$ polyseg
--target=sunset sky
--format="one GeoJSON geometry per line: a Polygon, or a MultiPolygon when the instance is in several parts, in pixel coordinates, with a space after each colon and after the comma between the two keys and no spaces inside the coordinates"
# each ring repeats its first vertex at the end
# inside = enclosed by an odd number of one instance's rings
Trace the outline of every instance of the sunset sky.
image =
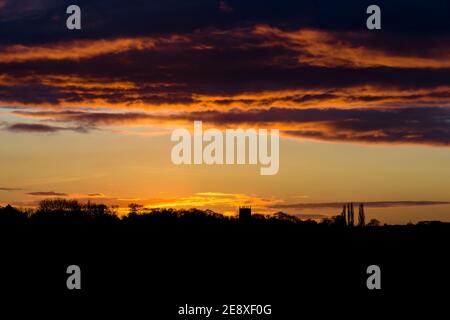
{"type": "Polygon", "coordinates": [[[450,3],[446,1],[376,1],[382,12],[382,30],[368,30],[366,8],[374,1],[340,1],[166,0],[139,1],[99,0],[80,1],[34,0],[0,0],[0,204],[33,207],[43,198],[63,197],[127,207],[131,201],[149,207],[201,208],[231,214],[241,205],[251,205],[254,212],[267,213],[282,211],[308,218],[319,218],[339,213],[342,202],[365,202],[367,216],[388,223],[403,223],[425,220],[450,220],[450,3]],[[171,161],[171,131],[178,128],[192,129],[194,120],[202,120],[206,128],[280,128],[280,168],[277,175],[261,176],[256,165],[175,166],[171,161]],[[71,31],[66,28],[66,7],[72,4],[80,5],[82,14],[82,29],[71,31]]]}

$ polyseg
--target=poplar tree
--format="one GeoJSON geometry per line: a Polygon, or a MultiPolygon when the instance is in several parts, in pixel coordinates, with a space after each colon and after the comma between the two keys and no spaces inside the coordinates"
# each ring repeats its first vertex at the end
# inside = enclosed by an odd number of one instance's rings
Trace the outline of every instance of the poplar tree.
{"type": "Polygon", "coordinates": [[[358,224],[360,227],[364,227],[365,225],[365,219],[364,206],[362,202],[359,207],[359,220],[358,224]]]}

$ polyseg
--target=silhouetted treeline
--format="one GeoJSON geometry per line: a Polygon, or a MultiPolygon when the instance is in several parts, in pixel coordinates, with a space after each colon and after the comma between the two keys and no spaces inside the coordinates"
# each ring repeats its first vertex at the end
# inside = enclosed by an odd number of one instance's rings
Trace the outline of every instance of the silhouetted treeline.
{"type": "MultiPolygon", "coordinates": [[[[46,223],[79,223],[124,224],[128,223],[146,225],[154,223],[173,224],[221,224],[221,225],[242,223],[237,216],[225,216],[212,210],[188,209],[157,208],[149,209],[137,204],[130,204],[128,213],[119,215],[117,206],[109,206],[90,202],[86,203],[81,203],[76,200],[60,199],[47,199],[41,201],[36,209],[20,209],[8,205],[0,208],[0,223],[5,224],[46,223]]],[[[291,225],[333,227],[338,228],[354,226],[353,219],[353,204],[344,205],[343,213],[332,217],[323,219],[319,222],[312,220],[303,220],[295,216],[280,212],[268,215],[252,214],[250,221],[245,222],[257,225],[291,225]]],[[[382,224],[374,218],[365,224],[364,209],[360,204],[359,223],[354,227],[378,227],[382,224]]],[[[425,226],[429,225],[436,226],[450,225],[439,221],[422,221],[414,226],[425,226]]],[[[407,226],[413,226],[410,222],[407,226]]]]}
{"type": "Polygon", "coordinates": [[[126,293],[132,297],[141,296],[157,305],[165,301],[204,301],[213,295],[221,303],[231,297],[243,302],[250,297],[258,301],[279,302],[285,308],[297,306],[298,295],[291,292],[317,293],[317,301],[325,301],[322,295],[330,290],[330,301],[344,295],[344,305],[350,301],[344,290],[366,290],[367,266],[375,264],[382,268],[383,295],[396,289],[408,292],[424,292],[428,295],[432,284],[441,284],[445,288],[449,265],[447,261],[450,223],[424,222],[413,225],[385,226],[376,221],[370,221],[361,227],[356,210],[353,226],[342,224],[341,214],[320,221],[306,220],[281,212],[268,215],[255,214],[240,220],[238,215],[229,217],[210,210],[161,208],[149,209],[132,203],[126,212],[106,205],[59,199],[42,201],[37,208],[20,210],[11,206],[0,208],[0,240],[2,244],[2,287],[8,295],[14,289],[21,295],[33,291],[33,296],[42,296],[42,291],[73,297],[74,292],[66,290],[67,266],[74,264],[81,266],[83,282],[81,293],[90,299],[96,296],[109,296],[108,304],[126,293]]]}

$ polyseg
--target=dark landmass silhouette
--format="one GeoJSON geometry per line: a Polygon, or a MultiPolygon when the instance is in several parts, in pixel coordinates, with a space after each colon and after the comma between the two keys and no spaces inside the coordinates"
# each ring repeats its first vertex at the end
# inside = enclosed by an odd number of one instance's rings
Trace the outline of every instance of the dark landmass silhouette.
{"type": "Polygon", "coordinates": [[[353,205],[349,204],[335,217],[321,221],[305,220],[280,212],[272,215],[250,215],[244,207],[240,216],[228,217],[209,210],[144,209],[141,205],[131,204],[127,216],[117,217],[117,208],[91,203],[82,204],[73,200],[51,199],[42,201],[36,210],[20,210],[9,205],[0,209],[0,241],[2,245],[0,271],[2,278],[0,293],[24,301],[24,293],[33,299],[72,304],[75,298],[79,309],[92,304],[103,312],[117,309],[115,301],[134,307],[127,309],[128,317],[143,312],[158,319],[176,319],[177,306],[189,303],[220,305],[227,303],[242,304],[272,304],[275,315],[266,319],[289,319],[312,311],[318,317],[340,314],[349,315],[354,307],[371,309],[371,314],[381,314],[385,307],[404,308],[401,299],[411,305],[415,301],[423,305],[427,299],[437,303],[448,295],[442,295],[450,286],[448,252],[450,240],[450,223],[427,221],[405,225],[382,225],[376,221],[365,223],[364,210],[361,206],[355,220],[353,205]],[[82,271],[82,291],[68,291],[66,285],[66,268],[71,264],[79,265],[82,271]],[[382,290],[367,290],[367,267],[371,265],[379,265],[382,273],[382,290]]]}
{"type": "MultiPolygon", "coordinates": [[[[402,225],[381,225],[380,221],[372,218],[367,224],[365,221],[364,204],[359,205],[358,223],[354,217],[354,203],[349,203],[344,205],[341,213],[335,216],[321,219],[319,222],[312,219],[305,220],[293,215],[282,212],[278,212],[271,214],[251,214],[251,207],[241,207],[239,216],[225,216],[212,210],[190,209],[156,208],[148,209],[138,204],[130,203],[128,215],[118,216],[118,207],[90,202],[81,203],[76,200],[58,199],[41,200],[37,209],[21,209],[8,205],[0,208],[0,224],[41,224],[45,223],[52,224],[65,223],[82,224],[86,223],[101,224],[140,224],[144,225],[155,224],[172,224],[176,225],[191,224],[230,225],[241,224],[262,225],[292,225],[304,227],[328,227],[332,228],[343,227],[394,227],[398,229],[402,225]]],[[[416,224],[409,223],[405,226],[410,229],[414,227],[445,227],[450,228],[450,223],[438,221],[421,221],[416,224]]]]}

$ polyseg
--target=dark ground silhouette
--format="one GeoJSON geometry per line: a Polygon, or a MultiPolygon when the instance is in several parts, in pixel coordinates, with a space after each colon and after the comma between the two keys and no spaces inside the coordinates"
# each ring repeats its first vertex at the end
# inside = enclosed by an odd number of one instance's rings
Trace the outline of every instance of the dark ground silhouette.
{"type": "Polygon", "coordinates": [[[156,209],[148,211],[137,205],[131,205],[129,214],[121,219],[116,214],[117,209],[92,203],[84,204],[68,200],[45,200],[35,211],[22,211],[9,206],[0,209],[0,231],[2,247],[1,273],[3,278],[0,290],[13,300],[17,297],[23,301],[42,299],[70,304],[76,301],[80,309],[86,305],[111,312],[131,303],[134,307],[127,312],[145,311],[149,315],[163,315],[162,319],[176,318],[176,306],[187,304],[273,304],[273,319],[290,319],[289,315],[301,315],[308,311],[314,311],[316,316],[343,314],[350,315],[357,307],[378,312],[389,306],[403,312],[415,301],[423,305],[432,300],[436,305],[448,298],[449,278],[448,246],[450,238],[450,224],[439,222],[425,222],[412,225],[380,226],[375,222],[359,225],[350,214],[351,227],[341,214],[321,222],[307,221],[282,213],[269,216],[253,215],[249,219],[229,218],[208,210],[190,210],[156,209]],[[82,272],[82,291],[69,291],[66,287],[66,267],[73,264],[80,265],[82,272]],[[371,291],[366,288],[366,268],[371,264],[380,265],[382,290],[371,291]]]}

